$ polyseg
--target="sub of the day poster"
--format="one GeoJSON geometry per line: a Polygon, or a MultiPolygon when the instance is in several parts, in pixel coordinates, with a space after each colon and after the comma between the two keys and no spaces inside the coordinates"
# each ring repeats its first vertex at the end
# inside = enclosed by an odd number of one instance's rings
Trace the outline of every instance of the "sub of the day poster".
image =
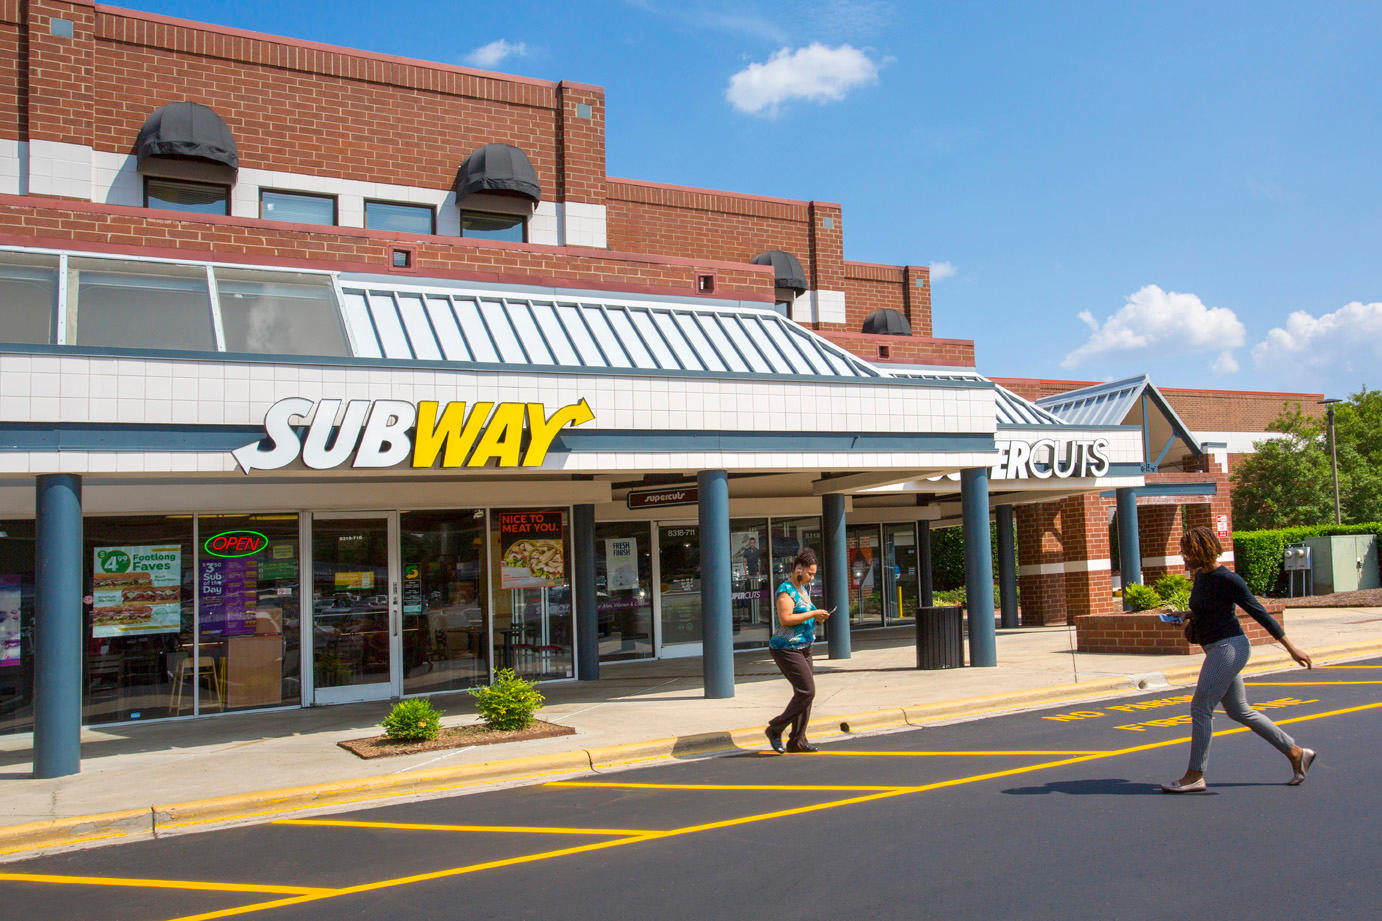
{"type": "Polygon", "coordinates": [[[181,547],[176,546],[128,546],[95,548],[93,560],[93,590],[92,635],[97,638],[181,631],[181,547]]]}
{"type": "Polygon", "coordinates": [[[501,588],[509,589],[558,587],[565,583],[563,526],[562,513],[558,511],[499,512],[501,563],[501,588]]]}
{"type": "Polygon", "coordinates": [[[606,539],[606,578],[608,591],[632,590],[639,587],[637,560],[637,538],[629,538],[606,539]]]}
{"type": "Polygon", "coordinates": [[[200,632],[202,637],[250,635],[256,632],[257,574],[258,564],[252,560],[233,558],[200,560],[200,632]]]}
{"type": "Polygon", "coordinates": [[[0,667],[21,665],[21,578],[16,575],[0,576],[0,667]]]}

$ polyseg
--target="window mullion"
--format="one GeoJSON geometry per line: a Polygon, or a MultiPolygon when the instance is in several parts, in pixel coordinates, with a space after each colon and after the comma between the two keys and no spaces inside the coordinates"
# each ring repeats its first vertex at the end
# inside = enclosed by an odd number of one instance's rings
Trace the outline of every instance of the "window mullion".
{"type": "Polygon", "coordinates": [[[226,352],[226,347],[217,282],[213,267],[207,264],[206,272],[212,319],[215,344],[217,352],[226,352]]]}

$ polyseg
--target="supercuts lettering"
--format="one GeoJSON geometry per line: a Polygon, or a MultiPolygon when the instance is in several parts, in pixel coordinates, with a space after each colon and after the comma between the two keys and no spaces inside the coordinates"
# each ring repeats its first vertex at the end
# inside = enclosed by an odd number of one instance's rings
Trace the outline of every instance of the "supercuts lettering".
{"type": "Polygon", "coordinates": [[[511,402],[410,402],[385,400],[340,400],[328,399],[315,402],[305,398],[286,398],[275,403],[265,415],[265,431],[273,446],[256,441],[231,452],[244,472],[284,468],[298,460],[311,469],[329,469],[349,464],[352,468],[387,468],[409,461],[413,468],[431,468],[439,461],[444,468],[499,466],[504,467],[539,467],[561,429],[593,421],[594,415],[585,399],[559,408],[548,417],[544,404],[511,402]],[[305,421],[305,433],[298,432],[305,421]]]}
{"type": "Polygon", "coordinates": [[[1041,439],[1031,443],[1020,441],[997,442],[996,446],[1001,462],[993,468],[991,475],[996,479],[1095,477],[1105,476],[1109,469],[1109,443],[1105,438],[1080,441],[1058,441],[1054,439],[1041,439]]]}

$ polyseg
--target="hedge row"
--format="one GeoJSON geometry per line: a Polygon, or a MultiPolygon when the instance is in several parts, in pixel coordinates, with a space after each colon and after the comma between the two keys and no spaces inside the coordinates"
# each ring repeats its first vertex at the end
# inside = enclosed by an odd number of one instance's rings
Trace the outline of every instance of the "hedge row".
{"type": "Polygon", "coordinates": [[[1264,596],[1285,594],[1286,589],[1286,576],[1283,567],[1283,553],[1286,546],[1299,542],[1308,537],[1355,534],[1376,534],[1382,544],[1382,521],[1358,524],[1340,525],[1301,526],[1278,529],[1235,532],[1233,536],[1234,567],[1255,594],[1264,596]]]}
{"type": "MultiPolygon", "coordinates": [[[[966,587],[963,533],[962,527],[953,527],[932,530],[931,535],[933,589],[939,591],[951,590],[966,587]]],[[[996,581],[998,574],[998,550],[996,522],[990,522],[990,544],[992,559],[992,572],[996,581]]],[[[1014,547],[1016,552],[1016,538],[1014,525],[1014,547]]]]}

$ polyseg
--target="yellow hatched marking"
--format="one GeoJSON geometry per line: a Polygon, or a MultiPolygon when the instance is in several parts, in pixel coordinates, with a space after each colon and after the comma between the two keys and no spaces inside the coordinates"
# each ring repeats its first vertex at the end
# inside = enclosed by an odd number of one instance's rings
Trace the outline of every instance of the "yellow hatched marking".
{"type": "Polygon", "coordinates": [[[555,781],[543,785],[550,787],[607,788],[634,789],[730,791],[821,791],[838,792],[893,791],[901,788],[897,785],[813,785],[729,784],[670,784],[576,781],[555,781]]]}
{"type": "MultiPolygon", "coordinates": [[[[1039,771],[1044,769],[1184,744],[1190,740],[1186,737],[1093,754],[1085,755],[912,787],[891,788],[859,797],[660,832],[656,832],[502,860],[348,887],[330,891],[175,918],[169,921],[206,921],[347,895],[394,887],[620,846],[818,811],[893,797],[1039,771]]],[[[1377,709],[1382,703],[1375,703],[1276,721],[1279,725],[1377,709]]],[[[1213,733],[1218,736],[1250,731],[1247,726],[1213,733]]],[[[655,788],[678,789],[677,785],[641,785],[655,788]]],[[[734,789],[701,785],[701,789],[734,789]]],[[[609,784],[609,786],[633,786],[622,784],[609,784]]],[[[585,784],[599,787],[605,784],[585,784]]]]}
{"type": "Polygon", "coordinates": [[[1245,686],[1331,686],[1354,685],[1375,685],[1382,684],[1382,680],[1361,680],[1357,681],[1314,681],[1262,682],[1244,682],[1245,686]]]}
{"type": "Polygon", "coordinates": [[[107,877],[71,876],[40,874],[0,873],[0,881],[141,888],[256,893],[290,895],[333,895],[337,890],[321,887],[310,887],[192,881],[107,877]]]}
{"type": "Polygon", "coordinates": [[[572,828],[556,827],[472,825],[374,822],[340,820],[286,819],[271,823],[277,825],[344,827],[375,829],[530,834],[552,834],[610,836],[635,836],[645,834],[652,830],[637,829],[572,828]]]}

